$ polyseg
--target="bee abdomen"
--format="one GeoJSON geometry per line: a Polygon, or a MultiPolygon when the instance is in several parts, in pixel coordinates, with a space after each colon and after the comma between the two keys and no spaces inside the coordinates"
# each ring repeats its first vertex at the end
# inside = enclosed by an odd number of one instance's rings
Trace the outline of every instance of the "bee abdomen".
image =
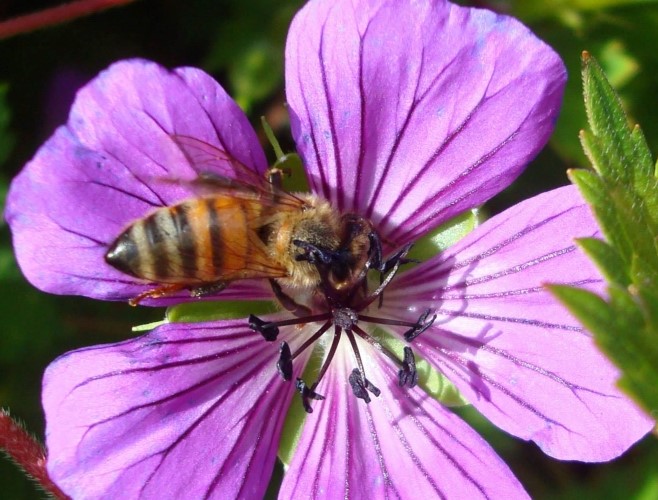
{"type": "Polygon", "coordinates": [[[215,282],[236,269],[244,268],[248,250],[244,209],[240,203],[228,198],[219,197],[193,200],[171,207],[161,209],[143,219],[136,221],[117,238],[104,257],[108,263],[122,272],[152,281],[189,284],[215,282]]]}
{"type": "Polygon", "coordinates": [[[178,231],[172,212],[175,207],[158,210],[149,216],[134,223],[117,238],[106,254],[105,259],[108,263],[121,271],[134,276],[154,281],[165,281],[173,277],[179,276],[182,268],[181,255],[177,247],[178,231]]]}

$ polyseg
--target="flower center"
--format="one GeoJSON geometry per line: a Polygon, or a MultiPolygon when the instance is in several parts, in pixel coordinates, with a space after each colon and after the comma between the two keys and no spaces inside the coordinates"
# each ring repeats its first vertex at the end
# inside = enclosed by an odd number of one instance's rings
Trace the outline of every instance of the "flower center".
{"type": "Polygon", "coordinates": [[[299,377],[296,381],[296,389],[300,393],[304,409],[309,413],[313,412],[311,400],[323,400],[324,396],[315,391],[331,363],[344,333],[350,343],[357,363],[348,379],[354,395],[367,403],[371,402],[369,393],[379,397],[381,391],[367,379],[361,355],[357,346],[356,335],[367,342],[390,359],[399,367],[398,382],[400,386],[414,387],[418,381],[414,355],[411,347],[405,346],[402,360],[383,346],[360,326],[360,322],[383,325],[401,326],[410,328],[404,333],[404,339],[409,343],[433,324],[436,317],[429,309],[425,310],[415,323],[361,314],[374,302],[383,300],[383,293],[403,264],[411,262],[406,257],[411,245],[406,246],[386,261],[379,263],[369,259],[362,280],[355,282],[349,289],[338,289],[333,286],[329,270],[333,262],[333,255],[306,244],[307,260],[317,266],[322,281],[318,288],[319,304],[316,310],[325,311],[315,315],[305,306],[289,307],[292,299],[283,293],[277,284],[273,283],[274,292],[285,307],[294,312],[298,317],[275,322],[267,322],[253,315],[248,318],[250,328],[262,334],[266,340],[272,342],[276,340],[280,327],[323,322],[321,327],[292,352],[287,342],[280,342],[277,370],[285,381],[292,380],[294,360],[316,342],[333,327],[333,337],[328,351],[314,383],[309,386],[299,377]],[[373,292],[368,291],[367,273],[370,269],[380,271],[380,283],[373,292]]]}

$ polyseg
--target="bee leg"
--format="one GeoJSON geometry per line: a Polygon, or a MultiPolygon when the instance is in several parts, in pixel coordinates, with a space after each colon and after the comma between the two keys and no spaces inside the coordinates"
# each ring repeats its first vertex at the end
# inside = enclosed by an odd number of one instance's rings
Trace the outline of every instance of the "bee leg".
{"type": "Polygon", "coordinates": [[[159,298],[171,295],[185,288],[185,285],[179,284],[172,284],[170,285],[164,285],[160,287],[150,290],[141,293],[127,302],[132,306],[136,306],[145,299],[150,298],[159,298]]]}
{"type": "Polygon", "coordinates": [[[303,317],[311,314],[311,309],[298,303],[283,291],[280,285],[273,279],[269,279],[270,284],[276,298],[283,307],[297,317],[303,317]]]}
{"type": "Polygon", "coordinates": [[[319,247],[311,243],[300,240],[293,240],[292,243],[296,246],[306,251],[306,253],[296,256],[296,261],[306,261],[312,264],[319,265],[326,265],[338,263],[343,263],[346,259],[345,251],[334,251],[319,247]]]}
{"type": "Polygon", "coordinates": [[[265,174],[268,181],[273,187],[273,191],[283,189],[283,185],[282,180],[284,174],[290,175],[289,169],[284,169],[274,166],[269,168],[265,174]]]}
{"type": "Polygon", "coordinates": [[[368,238],[370,243],[370,247],[368,253],[369,259],[369,267],[370,267],[383,272],[383,253],[381,241],[379,235],[373,231],[368,234],[368,238]]]}
{"type": "Polygon", "coordinates": [[[218,281],[218,282],[206,284],[198,287],[192,288],[190,292],[191,296],[196,298],[205,296],[222,291],[224,289],[229,285],[229,281],[218,281]]]}

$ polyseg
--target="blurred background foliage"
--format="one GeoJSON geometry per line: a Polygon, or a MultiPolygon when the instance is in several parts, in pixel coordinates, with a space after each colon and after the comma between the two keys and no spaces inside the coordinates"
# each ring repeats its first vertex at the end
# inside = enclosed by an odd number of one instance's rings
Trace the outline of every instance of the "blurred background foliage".
{"type": "MultiPolygon", "coordinates": [[[[112,62],[122,58],[145,57],[171,67],[186,65],[202,67],[214,75],[249,115],[258,130],[258,117],[265,114],[287,152],[294,149],[288,135],[283,89],[283,49],[289,21],[303,2],[296,0],[159,0],[144,0],[67,23],[0,41],[0,203],[2,207],[10,180],[58,125],[64,123],[76,89],[112,62]]],[[[551,188],[568,183],[566,169],[587,165],[578,140],[578,131],[586,126],[580,79],[580,54],[586,49],[599,60],[633,121],[641,123],[654,156],[658,150],[658,114],[655,110],[658,92],[658,0],[494,0],[458,3],[489,8],[517,16],[559,52],[569,68],[570,78],[559,123],[551,142],[516,183],[487,206],[494,213],[518,201],[551,188]]],[[[117,341],[131,336],[131,326],[161,319],[163,311],[68,297],[49,296],[34,289],[24,280],[13,258],[10,235],[4,220],[0,218],[0,406],[8,408],[36,434],[43,436],[43,419],[39,403],[40,379],[46,364],[65,351],[86,345],[117,341]]],[[[511,438],[491,426],[471,408],[459,410],[502,455],[533,497],[566,499],[613,498],[658,499],[658,441],[650,435],[615,462],[597,465],[561,462],[547,458],[533,445],[511,438]]],[[[0,458],[0,483],[3,499],[38,499],[42,494],[8,461],[0,458]]],[[[0,6],[0,21],[61,3],[48,0],[4,0],[0,6]]]]}

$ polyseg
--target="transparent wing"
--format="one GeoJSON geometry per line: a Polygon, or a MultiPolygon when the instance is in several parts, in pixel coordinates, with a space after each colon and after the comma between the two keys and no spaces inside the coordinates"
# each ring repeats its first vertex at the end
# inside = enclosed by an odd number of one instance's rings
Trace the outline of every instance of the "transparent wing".
{"type": "Polygon", "coordinates": [[[189,182],[193,189],[202,194],[223,194],[250,199],[256,198],[262,200],[262,203],[281,205],[282,210],[286,207],[298,209],[307,205],[303,200],[272,185],[264,175],[238,161],[228,153],[212,145],[193,137],[181,135],[171,135],[172,139],[176,142],[190,164],[199,174],[196,180],[189,182]]]}

